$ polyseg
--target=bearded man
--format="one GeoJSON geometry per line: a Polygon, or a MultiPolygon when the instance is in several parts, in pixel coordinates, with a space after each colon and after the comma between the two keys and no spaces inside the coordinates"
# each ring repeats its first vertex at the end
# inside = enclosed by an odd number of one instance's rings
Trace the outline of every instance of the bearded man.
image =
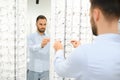
{"type": "Polygon", "coordinates": [[[27,40],[28,52],[28,65],[27,65],[28,67],[27,80],[49,80],[49,60],[50,46],[49,42],[50,42],[49,36],[45,33],[47,22],[47,18],[43,15],[39,15],[36,20],[37,31],[36,32],[29,35],[27,40]]]}
{"type": "Polygon", "coordinates": [[[94,39],[92,44],[81,45],[81,46],[79,45],[80,43],[74,40],[75,41],[71,41],[74,47],[76,47],[76,49],[72,52],[70,56],[65,59],[64,56],[63,46],[62,45],[60,41],[56,41],[54,45],[54,48],[56,52],[54,63],[54,67],[59,76],[64,77],[74,78],[77,80],[120,80],[120,38],[118,22],[120,18],[120,0],[90,0],[91,5],[90,12],[91,23],[93,34],[96,35],[96,38],[94,39]]]}

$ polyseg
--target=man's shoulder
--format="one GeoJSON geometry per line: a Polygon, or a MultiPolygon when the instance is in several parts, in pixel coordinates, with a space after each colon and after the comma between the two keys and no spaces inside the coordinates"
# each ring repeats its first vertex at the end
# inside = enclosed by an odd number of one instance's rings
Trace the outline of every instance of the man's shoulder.
{"type": "Polygon", "coordinates": [[[77,47],[77,50],[80,51],[88,51],[94,49],[96,47],[91,43],[87,44],[84,44],[77,47]]]}
{"type": "Polygon", "coordinates": [[[32,32],[34,33],[31,33],[27,36],[33,36],[37,35],[37,32],[32,32]]]}
{"type": "Polygon", "coordinates": [[[32,33],[31,33],[26,37],[30,38],[34,38],[37,34],[36,32],[32,33]]]}

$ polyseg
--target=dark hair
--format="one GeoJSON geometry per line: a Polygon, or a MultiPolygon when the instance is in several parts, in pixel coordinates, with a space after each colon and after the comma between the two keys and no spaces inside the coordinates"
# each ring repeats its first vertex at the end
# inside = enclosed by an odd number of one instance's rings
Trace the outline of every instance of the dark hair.
{"type": "Polygon", "coordinates": [[[91,9],[93,9],[97,7],[98,8],[102,11],[103,15],[108,19],[112,19],[111,20],[115,18],[119,19],[120,17],[120,0],[90,0],[91,4],[91,9]]]}
{"type": "Polygon", "coordinates": [[[40,19],[46,19],[47,22],[47,18],[43,15],[39,15],[36,20],[36,22],[40,19]]]}

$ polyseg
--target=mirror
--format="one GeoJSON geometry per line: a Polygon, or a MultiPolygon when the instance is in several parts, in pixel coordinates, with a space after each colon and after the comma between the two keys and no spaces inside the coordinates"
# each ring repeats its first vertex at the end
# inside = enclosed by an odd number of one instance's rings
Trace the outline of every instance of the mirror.
{"type": "Polygon", "coordinates": [[[28,16],[27,14],[28,25],[27,30],[28,28],[27,35],[28,35],[27,42],[27,80],[49,80],[49,70],[50,58],[49,60],[50,54],[49,56],[50,52],[50,45],[49,41],[50,37],[49,34],[50,36],[50,26],[51,10],[51,0],[28,0],[28,4],[27,8],[28,6],[27,12],[28,16]],[[45,43],[43,43],[42,44],[43,39],[45,43]],[[37,16],[38,18],[38,19],[36,22],[37,16]],[[43,16],[39,16],[40,15],[45,15],[43,16]],[[45,33],[44,31],[45,28],[45,33]],[[45,42],[48,41],[47,43],[45,42]],[[46,16],[46,20],[45,18],[46,16]],[[41,45],[43,44],[43,46],[41,45]]]}

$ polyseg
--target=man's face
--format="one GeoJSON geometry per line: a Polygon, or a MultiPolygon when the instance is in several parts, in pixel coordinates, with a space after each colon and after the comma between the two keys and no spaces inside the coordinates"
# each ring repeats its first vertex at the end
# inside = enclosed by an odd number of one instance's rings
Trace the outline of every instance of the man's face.
{"type": "Polygon", "coordinates": [[[40,33],[44,33],[46,29],[46,25],[47,23],[46,19],[39,19],[36,23],[37,29],[40,33]]]}
{"type": "Polygon", "coordinates": [[[92,11],[91,12],[91,16],[90,14],[91,18],[90,16],[90,21],[92,28],[93,35],[97,36],[98,35],[97,28],[95,21],[94,22],[92,11]]]}

